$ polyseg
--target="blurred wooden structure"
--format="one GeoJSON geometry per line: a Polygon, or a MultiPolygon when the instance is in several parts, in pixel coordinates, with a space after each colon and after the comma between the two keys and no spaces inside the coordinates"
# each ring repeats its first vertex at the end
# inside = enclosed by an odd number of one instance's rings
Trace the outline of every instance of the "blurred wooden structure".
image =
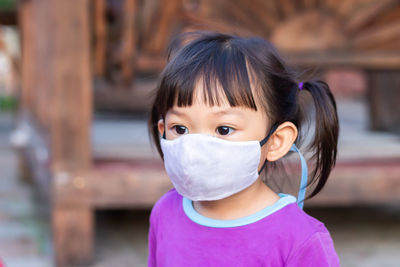
{"type": "Polygon", "coordinates": [[[92,73],[90,62],[90,5],[88,0],[77,1],[51,0],[23,1],[19,9],[23,43],[23,73],[21,103],[19,122],[20,130],[29,135],[29,142],[24,150],[25,161],[32,171],[42,193],[47,197],[51,207],[51,213],[57,266],[88,262],[92,258],[93,246],[94,209],[109,207],[149,207],[169,188],[169,183],[160,160],[136,160],[118,163],[94,159],[91,150],[90,132],[93,112],[92,99],[93,94],[92,73]]]}
{"type": "MultiPolygon", "coordinates": [[[[19,19],[22,32],[22,100],[18,126],[21,131],[27,132],[30,138],[24,150],[24,158],[40,188],[51,204],[56,260],[59,266],[90,261],[93,249],[94,210],[100,208],[129,207],[150,207],[171,186],[159,159],[137,158],[129,160],[98,158],[92,154],[90,135],[94,104],[111,109],[142,110],[147,108],[151,100],[147,95],[155,83],[142,78],[150,74],[157,74],[165,64],[164,51],[172,36],[180,32],[198,29],[208,29],[237,33],[244,36],[257,35],[268,38],[284,51],[292,64],[300,66],[316,66],[327,69],[333,66],[350,66],[365,70],[371,78],[370,95],[381,94],[382,84],[389,86],[397,79],[380,79],[390,71],[398,73],[400,69],[400,2],[390,0],[368,1],[266,1],[258,0],[248,1],[132,0],[83,0],[75,1],[53,0],[24,0],[19,5],[19,19]]],[[[351,159],[338,163],[332,175],[335,183],[330,184],[315,203],[332,204],[370,203],[400,200],[400,157],[377,159],[372,157],[367,160],[351,159]]],[[[371,97],[372,109],[382,108],[376,97],[371,97]]],[[[381,118],[379,113],[371,113],[372,121],[378,124],[381,118]]],[[[398,97],[400,89],[396,81],[394,94],[398,97]]]]}
{"type": "MultiPolygon", "coordinates": [[[[165,48],[176,33],[194,30],[213,30],[234,33],[244,36],[262,36],[272,41],[287,57],[293,64],[313,66],[361,68],[365,70],[397,70],[400,62],[399,50],[400,44],[400,8],[398,0],[330,1],[272,1],[254,0],[250,2],[242,0],[229,1],[193,0],[174,0],[170,1],[156,0],[141,2],[116,0],[112,1],[99,0],[95,2],[94,63],[97,76],[96,83],[95,104],[100,107],[117,110],[129,110],[146,109],[149,103],[148,90],[155,84],[143,82],[143,79],[137,79],[141,74],[158,73],[165,64],[165,48]],[[106,18],[100,14],[108,14],[106,18]]],[[[392,103],[390,111],[375,98],[394,99],[400,98],[398,93],[377,91],[372,87],[374,98],[371,98],[371,125],[373,130],[388,130],[400,132],[400,118],[394,114],[400,114],[399,106],[392,103]]],[[[391,78],[382,78],[387,81],[391,78]]]]}

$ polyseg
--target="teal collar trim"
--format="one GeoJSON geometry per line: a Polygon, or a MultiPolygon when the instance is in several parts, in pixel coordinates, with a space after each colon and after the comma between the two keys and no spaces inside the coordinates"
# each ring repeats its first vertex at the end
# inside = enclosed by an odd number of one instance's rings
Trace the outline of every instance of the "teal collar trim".
{"type": "Polygon", "coordinates": [[[279,193],[280,199],[273,204],[255,213],[241,218],[230,220],[224,220],[214,219],[204,216],[200,214],[194,209],[193,204],[191,200],[183,196],[182,204],[183,202],[183,209],[186,215],[194,222],[201,225],[210,227],[221,228],[236,227],[245,225],[250,224],[262,219],[284,207],[289,204],[296,202],[296,198],[292,195],[288,194],[279,193]]]}

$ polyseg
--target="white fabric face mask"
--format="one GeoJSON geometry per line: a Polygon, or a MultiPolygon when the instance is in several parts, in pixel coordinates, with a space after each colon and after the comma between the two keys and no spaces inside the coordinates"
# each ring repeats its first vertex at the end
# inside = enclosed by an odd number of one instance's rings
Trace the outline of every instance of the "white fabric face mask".
{"type": "MultiPolygon", "coordinates": [[[[260,171],[258,170],[261,154],[261,148],[268,140],[270,136],[276,129],[279,125],[275,124],[271,129],[267,137],[260,141],[229,141],[209,135],[201,134],[187,134],[173,140],[166,140],[165,137],[160,139],[161,148],[164,155],[164,163],[167,173],[176,189],[180,194],[193,201],[204,200],[216,200],[224,198],[239,192],[248,187],[255,182],[263,169],[266,165],[267,161],[265,161],[260,171]]],[[[301,160],[301,179],[297,202],[300,208],[303,208],[306,190],[308,169],[305,159],[294,143],[290,151],[298,152],[301,160]]]]}
{"type": "Polygon", "coordinates": [[[189,199],[194,201],[203,200],[216,200],[224,198],[239,192],[248,187],[256,181],[265,165],[258,172],[258,167],[261,156],[261,146],[265,144],[270,136],[278,126],[274,125],[267,137],[261,141],[229,141],[209,135],[203,134],[187,134],[173,140],[168,140],[161,138],[160,142],[164,157],[164,164],[167,172],[174,186],[179,193],[189,199]]]}

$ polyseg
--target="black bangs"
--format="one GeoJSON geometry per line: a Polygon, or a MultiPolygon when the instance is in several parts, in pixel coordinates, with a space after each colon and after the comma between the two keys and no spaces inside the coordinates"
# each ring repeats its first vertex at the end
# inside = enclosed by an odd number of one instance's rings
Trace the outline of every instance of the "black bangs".
{"type": "Polygon", "coordinates": [[[205,101],[209,106],[219,105],[223,102],[227,101],[232,106],[242,106],[257,110],[250,83],[250,79],[246,57],[240,48],[240,45],[231,36],[219,34],[217,38],[211,34],[203,36],[190,43],[183,48],[177,51],[167,65],[162,74],[157,98],[165,100],[158,103],[159,113],[164,117],[167,111],[173,106],[176,100],[178,106],[192,106],[194,94],[197,84],[202,85],[201,92],[205,101]]]}

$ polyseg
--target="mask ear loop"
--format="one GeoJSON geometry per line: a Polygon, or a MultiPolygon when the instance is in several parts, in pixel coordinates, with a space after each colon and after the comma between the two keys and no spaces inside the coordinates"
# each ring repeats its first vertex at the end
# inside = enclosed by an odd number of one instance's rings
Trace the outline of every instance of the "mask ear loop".
{"type": "MultiPolygon", "coordinates": [[[[276,123],[271,127],[271,129],[269,133],[264,139],[260,141],[260,145],[261,147],[267,142],[270,137],[275,131],[278,127],[279,125],[280,124],[276,123]]],[[[260,175],[264,168],[265,168],[268,161],[267,159],[266,159],[261,168],[259,172],[258,170],[258,174],[260,175]]]]}
{"type": "Polygon", "coordinates": [[[298,205],[302,210],[303,208],[305,195],[306,191],[307,181],[308,168],[305,160],[302,154],[296,146],[297,145],[293,144],[290,150],[298,153],[301,160],[301,169],[302,171],[301,175],[301,179],[299,191],[297,201],[298,205]]]}

